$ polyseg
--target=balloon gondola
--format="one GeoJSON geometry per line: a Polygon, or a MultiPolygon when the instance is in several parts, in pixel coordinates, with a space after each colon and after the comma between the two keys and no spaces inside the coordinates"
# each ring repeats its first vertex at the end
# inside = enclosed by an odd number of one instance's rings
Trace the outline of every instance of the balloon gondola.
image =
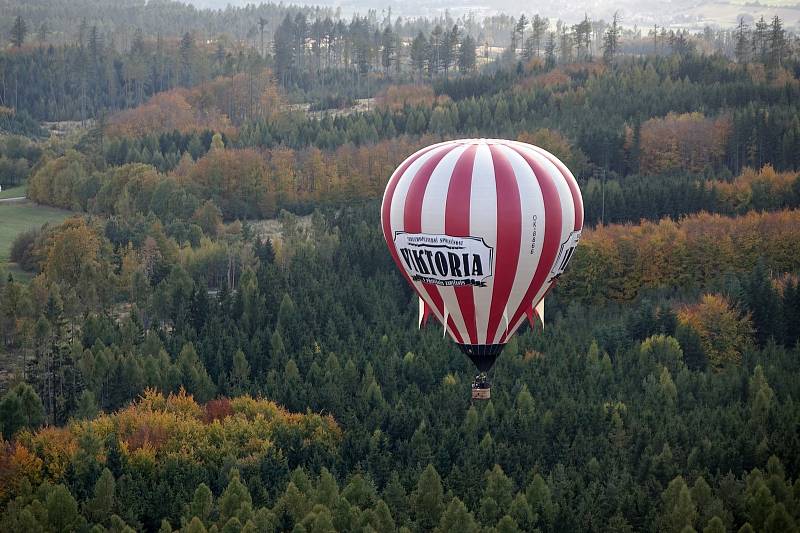
{"type": "Polygon", "coordinates": [[[445,142],[426,147],[411,155],[395,170],[386,186],[381,211],[383,234],[395,263],[419,297],[419,324],[421,328],[432,314],[479,371],[472,385],[472,399],[490,399],[490,386],[487,375],[512,335],[526,321],[544,323],[544,299],[571,259],[580,237],[583,223],[583,203],[576,180],[564,164],[549,152],[529,144],[513,141],[489,139],[464,139],[445,142]]]}

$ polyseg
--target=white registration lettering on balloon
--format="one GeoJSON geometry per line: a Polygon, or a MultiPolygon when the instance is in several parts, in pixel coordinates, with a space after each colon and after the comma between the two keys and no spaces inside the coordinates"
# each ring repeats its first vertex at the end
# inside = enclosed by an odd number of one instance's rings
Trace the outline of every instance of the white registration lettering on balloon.
{"type": "Polygon", "coordinates": [[[550,272],[550,280],[557,278],[563,273],[567,265],[572,257],[577,246],[581,235],[581,230],[571,232],[566,241],[562,243],[560,247],[552,268],[550,272]]]}

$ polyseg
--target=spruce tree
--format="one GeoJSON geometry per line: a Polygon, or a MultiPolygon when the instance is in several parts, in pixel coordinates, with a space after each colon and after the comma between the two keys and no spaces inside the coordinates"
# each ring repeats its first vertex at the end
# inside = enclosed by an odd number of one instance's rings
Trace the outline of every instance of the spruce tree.
{"type": "Polygon", "coordinates": [[[115,508],[115,481],[114,476],[108,468],[105,468],[95,484],[93,497],[87,503],[87,510],[94,521],[98,523],[104,523],[109,519],[115,508]]]}
{"type": "Polygon", "coordinates": [[[19,48],[22,46],[28,33],[28,29],[27,24],[21,16],[17,16],[11,30],[11,42],[15,48],[19,48]]]}
{"type": "Polygon", "coordinates": [[[434,528],[438,524],[444,508],[444,494],[441,479],[435,468],[429,464],[424,470],[418,481],[417,487],[411,497],[412,505],[416,521],[419,527],[429,530],[434,528]]]}

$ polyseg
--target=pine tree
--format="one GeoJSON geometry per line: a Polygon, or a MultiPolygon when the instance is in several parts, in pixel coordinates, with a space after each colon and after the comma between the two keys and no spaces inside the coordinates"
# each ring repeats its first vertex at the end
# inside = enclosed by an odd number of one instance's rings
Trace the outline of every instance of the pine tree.
{"type": "Polygon", "coordinates": [[[769,45],[768,40],[769,28],[768,24],[762,16],[756,23],[754,31],[752,33],[752,48],[754,57],[763,64],[767,64],[769,45]]]}
{"type": "Polygon", "coordinates": [[[191,86],[194,80],[193,71],[195,48],[194,36],[190,32],[186,32],[182,37],[179,44],[179,52],[181,72],[181,83],[185,86],[191,86]]]}
{"type": "Polygon", "coordinates": [[[11,42],[15,48],[19,48],[22,46],[28,33],[28,29],[27,24],[21,16],[17,16],[11,30],[11,42]]]}
{"type": "Polygon", "coordinates": [[[188,343],[183,346],[178,357],[177,364],[180,369],[182,377],[182,382],[186,387],[188,392],[192,394],[200,401],[206,401],[210,399],[214,396],[215,388],[213,383],[197,354],[192,343],[188,343]]]}
{"type": "Polygon", "coordinates": [[[86,522],[79,514],[77,502],[70,492],[62,483],[51,488],[46,498],[45,504],[46,514],[51,530],[56,531],[73,531],[78,529],[86,522]]]}
{"type": "Polygon", "coordinates": [[[692,499],[690,491],[683,478],[679,476],[671,481],[662,495],[663,505],[663,509],[660,520],[661,530],[666,532],[679,533],[686,527],[692,527],[698,515],[696,505],[692,499]]]}
{"type": "Polygon", "coordinates": [[[4,396],[0,403],[0,425],[2,428],[4,438],[9,440],[20,428],[24,427],[25,420],[21,400],[12,390],[4,396]]]}
{"type": "Polygon", "coordinates": [[[44,21],[40,26],[37,33],[40,44],[44,44],[47,40],[47,36],[49,35],[50,31],[49,27],[47,25],[44,21]]]}
{"type": "Polygon", "coordinates": [[[441,68],[441,50],[444,39],[444,31],[440,25],[437,25],[430,34],[428,50],[428,58],[427,63],[429,74],[431,78],[438,74],[441,68]]]}
{"type": "Polygon", "coordinates": [[[314,501],[331,509],[334,509],[339,499],[339,488],[335,478],[334,477],[327,468],[323,467],[317,485],[314,496],[314,501]]]}
{"type": "Polygon", "coordinates": [[[551,492],[546,482],[538,472],[526,488],[526,499],[532,511],[538,515],[539,523],[548,526],[553,523],[557,510],[557,505],[552,500],[551,492]]]}
{"type": "Polygon", "coordinates": [[[756,341],[762,348],[771,337],[781,343],[784,329],[780,296],[773,285],[767,269],[763,261],[759,261],[754,268],[745,278],[742,282],[742,297],[746,309],[750,314],[753,323],[756,341]]]}
{"type": "Polygon", "coordinates": [[[759,479],[751,489],[748,489],[749,494],[746,499],[746,503],[748,522],[758,531],[762,530],[775,505],[775,499],[766,485],[764,481],[759,479]]]}
{"type": "Polygon", "coordinates": [[[295,36],[296,29],[291,15],[287,13],[285,17],[275,30],[274,37],[274,57],[275,71],[284,87],[288,86],[293,80],[295,67],[299,53],[297,49],[297,40],[295,36]]]}
{"type": "Polygon", "coordinates": [[[93,25],[90,29],[89,34],[89,41],[88,43],[89,51],[93,61],[97,62],[102,52],[103,43],[102,41],[102,37],[99,33],[97,26],[93,25]]]}
{"type": "Polygon", "coordinates": [[[772,510],[764,523],[764,529],[765,533],[779,533],[797,531],[796,522],[789,513],[783,503],[779,503],[772,508],[772,510]]]}
{"type": "Polygon", "coordinates": [[[229,377],[229,386],[231,395],[236,396],[242,395],[249,390],[250,378],[250,366],[245,356],[244,352],[240,349],[233,354],[232,366],[229,377]]]}
{"type": "Polygon", "coordinates": [[[388,77],[392,64],[397,61],[396,54],[397,53],[395,36],[391,26],[387,26],[382,33],[381,44],[381,63],[384,69],[384,73],[388,77]]]}
{"type": "Polygon", "coordinates": [[[742,65],[746,65],[749,59],[751,48],[749,45],[750,38],[748,25],[744,23],[744,18],[740,17],[738,26],[737,27],[735,35],[735,55],[737,62],[742,65]]]}
{"type": "Polygon", "coordinates": [[[531,47],[537,57],[540,56],[542,41],[549,25],[548,19],[541,17],[537,13],[533,18],[531,22],[531,35],[530,39],[532,39],[531,47]]]}
{"type": "Polygon", "coordinates": [[[460,533],[477,533],[480,529],[474,518],[465,505],[458,497],[454,497],[450,502],[442,515],[437,527],[435,533],[459,532],[460,533]]]}
{"type": "Polygon", "coordinates": [[[703,533],[726,533],[727,530],[723,521],[718,517],[714,516],[703,529],[703,533]]]}
{"type": "Polygon", "coordinates": [[[443,501],[444,495],[441,479],[435,468],[429,464],[424,470],[419,479],[417,487],[411,497],[412,506],[418,526],[428,530],[432,529],[438,524],[443,511],[444,505],[443,501]]]}
{"type": "Polygon", "coordinates": [[[784,28],[781,20],[776,14],[772,20],[770,25],[768,41],[768,64],[772,69],[777,68],[782,65],[787,52],[788,45],[784,28]]]}
{"type": "Polygon", "coordinates": [[[515,27],[515,35],[519,33],[519,38],[518,42],[515,36],[515,41],[514,50],[516,55],[517,42],[518,44],[524,47],[525,40],[524,38],[525,30],[528,24],[528,20],[524,13],[520,15],[520,16],[515,27]]]}
{"type": "Polygon", "coordinates": [[[510,506],[509,515],[520,528],[527,531],[533,529],[538,517],[531,508],[524,493],[520,492],[515,497],[510,506]]]}
{"type": "Polygon", "coordinates": [[[115,504],[115,481],[112,472],[107,468],[105,468],[95,484],[93,497],[87,503],[87,510],[94,521],[98,523],[105,523],[110,517],[114,510],[115,504]]]}
{"type": "Polygon", "coordinates": [[[513,483],[505,474],[499,465],[495,465],[491,471],[486,472],[486,487],[480,505],[481,510],[480,517],[484,524],[491,524],[495,523],[504,515],[508,513],[513,497],[513,483]]]}
{"type": "Polygon", "coordinates": [[[442,43],[440,55],[440,61],[447,79],[450,67],[458,63],[458,55],[460,40],[460,36],[458,26],[454,25],[451,30],[444,33],[442,43]]]}
{"type": "Polygon", "coordinates": [[[393,519],[390,511],[386,503],[381,499],[379,499],[373,511],[374,515],[373,523],[376,531],[384,532],[385,531],[390,533],[396,530],[396,525],[393,519]]]}
{"type": "Polygon", "coordinates": [[[202,522],[206,522],[210,516],[213,509],[213,495],[210,489],[205,483],[201,483],[195,490],[192,501],[187,506],[184,516],[188,523],[194,517],[199,518],[202,522]]]}
{"type": "Polygon", "coordinates": [[[41,400],[34,389],[28,384],[23,382],[12,388],[0,401],[0,423],[4,436],[8,439],[18,430],[24,428],[35,429],[43,423],[45,418],[45,411],[41,400]]]}
{"type": "Polygon", "coordinates": [[[495,528],[496,533],[521,533],[521,530],[518,525],[512,517],[505,515],[500,519],[495,528]]]}
{"type": "Polygon", "coordinates": [[[207,530],[200,519],[195,516],[186,527],[182,531],[186,533],[206,533],[207,530]]]}
{"type": "Polygon", "coordinates": [[[458,67],[461,72],[470,72],[474,70],[476,65],[476,40],[470,35],[465,35],[460,44],[458,56],[458,67]]]}
{"type": "Polygon", "coordinates": [[[398,473],[395,470],[391,475],[389,482],[383,492],[383,499],[388,505],[397,524],[402,525],[406,524],[408,520],[409,504],[405,489],[400,481],[398,473]]]}
{"type": "Polygon", "coordinates": [[[617,12],[615,12],[612,21],[612,23],[607,29],[604,36],[603,51],[603,59],[605,63],[609,65],[613,63],[614,58],[617,52],[619,45],[619,37],[620,33],[619,26],[619,17],[617,12]]]}
{"type": "Polygon", "coordinates": [[[557,47],[556,40],[556,36],[555,32],[549,32],[547,38],[545,46],[545,66],[548,70],[554,68],[556,64],[556,51],[557,47]]]}
{"type": "MultiPolygon", "coordinates": [[[[230,474],[230,480],[225,490],[219,499],[219,521],[224,524],[232,518],[237,516],[240,512],[246,509],[252,509],[252,500],[249,492],[246,486],[241,482],[238,470],[233,469],[230,474]]],[[[201,495],[204,499],[207,496],[201,495]]]]}

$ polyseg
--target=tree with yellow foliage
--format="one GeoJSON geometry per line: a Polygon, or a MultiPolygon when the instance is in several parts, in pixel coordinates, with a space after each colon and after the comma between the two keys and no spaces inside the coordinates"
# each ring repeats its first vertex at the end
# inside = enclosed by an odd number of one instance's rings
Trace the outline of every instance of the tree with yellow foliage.
{"type": "Polygon", "coordinates": [[[546,128],[541,128],[532,132],[522,132],[518,135],[517,140],[540,147],[550,152],[560,159],[571,171],[576,176],[584,175],[588,167],[588,160],[585,154],[578,147],[574,147],[570,141],[562,134],[558,131],[546,128]]]}
{"type": "Polygon", "coordinates": [[[730,363],[737,364],[741,362],[742,352],[752,344],[753,327],[749,315],[743,315],[736,309],[722,296],[714,294],[705,294],[699,303],[682,308],[678,314],[679,321],[693,328],[699,335],[703,349],[710,364],[717,370],[730,363]]]}

